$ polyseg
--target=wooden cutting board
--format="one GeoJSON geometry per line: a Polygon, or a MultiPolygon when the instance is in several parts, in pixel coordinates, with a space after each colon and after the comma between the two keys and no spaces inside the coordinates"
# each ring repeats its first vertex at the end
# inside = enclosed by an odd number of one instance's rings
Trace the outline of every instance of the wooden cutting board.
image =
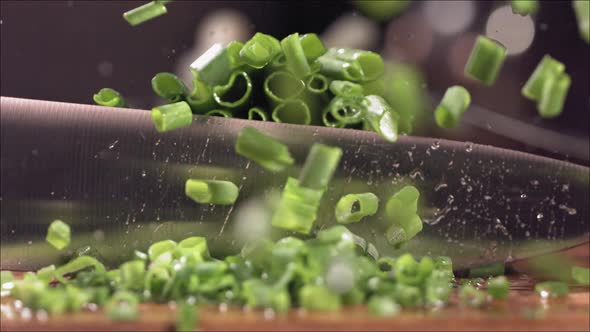
{"type": "MultiPolygon", "coordinates": [[[[507,300],[491,302],[488,306],[482,309],[472,309],[461,306],[458,302],[456,292],[451,298],[450,306],[441,309],[413,311],[405,310],[394,318],[377,318],[368,314],[364,306],[350,307],[338,313],[311,313],[295,310],[284,316],[275,316],[271,313],[257,310],[245,311],[241,308],[207,307],[199,308],[199,330],[307,330],[312,331],[325,330],[470,330],[504,330],[508,331],[521,330],[590,330],[590,291],[588,287],[575,287],[566,298],[542,300],[531,290],[535,280],[525,274],[510,275],[512,289],[507,300]]],[[[143,304],[140,309],[140,319],[130,323],[112,322],[99,311],[89,311],[48,318],[44,315],[34,314],[27,310],[19,310],[11,299],[2,299],[0,330],[5,331],[15,330],[19,331],[32,330],[86,331],[107,330],[129,331],[133,330],[174,331],[174,324],[176,317],[174,305],[143,304]]],[[[580,265],[589,266],[589,254],[590,246],[586,245],[568,251],[569,256],[575,258],[580,265]]]]}

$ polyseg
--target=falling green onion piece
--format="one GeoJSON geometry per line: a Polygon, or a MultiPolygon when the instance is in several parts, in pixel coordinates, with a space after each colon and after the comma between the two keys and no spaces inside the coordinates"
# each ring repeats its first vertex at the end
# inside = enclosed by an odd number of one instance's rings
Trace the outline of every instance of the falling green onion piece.
{"type": "Polygon", "coordinates": [[[338,202],[335,208],[335,216],[338,223],[345,224],[356,222],[359,222],[363,217],[370,216],[376,213],[378,208],[378,197],[372,193],[361,193],[359,194],[349,194],[342,197],[338,202]]]}
{"type": "Polygon", "coordinates": [[[390,0],[386,1],[380,0],[355,0],[354,3],[359,10],[364,14],[373,19],[379,21],[386,21],[403,12],[407,8],[410,3],[410,0],[390,0]]]}
{"type": "Polygon", "coordinates": [[[564,282],[556,281],[547,281],[545,282],[537,283],[534,288],[536,293],[543,298],[558,297],[563,297],[569,295],[569,289],[568,285],[564,282]]]}
{"type": "Polygon", "coordinates": [[[97,93],[93,95],[93,99],[95,103],[102,106],[113,107],[126,107],[126,103],[124,99],[120,94],[120,93],[113,89],[109,88],[103,88],[97,93]]]}
{"type": "Polygon", "coordinates": [[[316,143],[312,146],[301,171],[299,178],[299,185],[306,188],[324,190],[331,179],[339,163],[342,153],[342,148],[328,146],[316,143]]]}
{"type": "Polygon", "coordinates": [[[261,68],[267,65],[275,56],[279,54],[281,50],[281,46],[278,40],[271,36],[261,33],[256,33],[250,40],[245,43],[239,54],[242,61],[254,68],[261,68]]]}
{"type": "Polygon", "coordinates": [[[286,145],[282,144],[271,137],[264,134],[251,127],[245,127],[238,135],[235,147],[236,153],[254,161],[267,170],[274,172],[279,172],[283,170],[294,163],[294,159],[292,158],[286,145]]]}
{"type": "Polygon", "coordinates": [[[365,96],[364,103],[366,108],[365,119],[366,121],[373,130],[379,134],[386,140],[390,142],[396,142],[398,135],[399,115],[392,109],[382,97],[374,95],[365,96]]]}
{"type": "Polygon", "coordinates": [[[248,110],[248,120],[267,121],[268,121],[268,116],[266,112],[262,109],[257,107],[254,107],[248,110]]]}
{"type": "Polygon", "coordinates": [[[506,55],[506,48],[497,42],[489,38],[483,36],[479,36],[476,41],[465,67],[465,75],[478,81],[488,86],[490,86],[494,84],[505,59],[506,55]]]}
{"type": "Polygon", "coordinates": [[[590,1],[584,0],[573,0],[573,7],[576,15],[578,26],[579,32],[582,38],[586,43],[590,43],[590,1]]]}
{"type": "MultiPolygon", "coordinates": [[[[225,46],[219,43],[215,43],[205,52],[190,65],[190,68],[194,70],[197,74],[197,78],[201,81],[208,84],[215,85],[225,84],[229,78],[231,74],[236,61],[234,58],[230,58],[230,54],[225,46]]],[[[232,49],[232,53],[236,50],[232,49]]]]}
{"type": "Polygon", "coordinates": [[[510,0],[512,11],[514,14],[518,14],[523,16],[535,14],[538,10],[539,4],[538,5],[538,0],[510,0]]]}
{"type": "Polygon", "coordinates": [[[553,118],[561,114],[571,83],[570,76],[564,73],[559,76],[551,76],[546,79],[543,85],[542,93],[537,105],[540,116],[544,118],[553,118]]]}
{"type": "Polygon", "coordinates": [[[531,100],[538,101],[541,99],[545,83],[549,77],[559,77],[565,72],[565,66],[560,62],[553,58],[549,55],[545,55],[539,63],[525,84],[522,89],[522,95],[531,100]]]}
{"type": "Polygon", "coordinates": [[[582,285],[590,285],[590,268],[586,268],[575,266],[572,269],[571,274],[573,279],[577,282],[582,285]]]}
{"type": "Polygon", "coordinates": [[[289,99],[297,98],[302,93],[305,88],[305,83],[290,72],[284,71],[275,71],[264,79],[264,91],[267,97],[272,101],[277,103],[281,103],[289,99]]]}
{"type": "Polygon", "coordinates": [[[297,99],[289,99],[278,105],[274,109],[272,113],[272,119],[276,122],[282,123],[301,124],[305,125],[310,124],[311,120],[311,116],[309,107],[304,101],[297,99]]]}
{"type": "Polygon", "coordinates": [[[163,3],[159,1],[152,1],[148,3],[136,8],[126,12],[123,15],[124,18],[130,25],[135,26],[167,13],[167,10],[163,3]]]}
{"type": "Polygon", "coordinates": [[[60,220],[54,220],[50,225],[48,229],[46,237],[46,241],[58,250],[62,250],[70,244],[70,235],[71,233],[69,225],[60,220]]]}
{"type": "Polygon", "coordinates": [[[227,84],[213,87],[213,95],[216,101],[220,106],[232,109],[240,108],[245,106],[251,95],[253,87],[252,86],[252,82],[248,74],[243,71],[237,71],[232,73],[227,84]]]}
{"type": "Polygon", "coordinates": [[[463,86],[452,86],[446,90],[442,100],[435,110],[435,120],[438,126],[442,128],[452,128],[456,127],[464,113],[470,105],[471,99],[469,92],[463,86]]]}
{"type": "Polygon", "coordinates": [[[176,103],[158,106],[152,109],[151,113],[151,117],[157,131],[160,132],[164,132],[190,125],[192,122],[193,117],[190,106],[186,102],[182,101],[176,103]]]}
{"type": "Polygon", "coordinates": [[[234,203],[238,196],[239,189],[234,183],[229,181],[215,180],[190,179],[186,181],[185,188],[185,195],[198,203],[205,204],[230,205],[234,203]]]}
{"type": "Polygon", "coordinates": [[[282,50],[285,56],[286,62],[286,66],[291,73],[300,78],[306,77],[311,71],[309,64],[304,52],[298,33],[294,33],[284,38],[281,42],[282,50]]]}
{"type": "Polygon", "coordinates": [[[280,228],[295,231],[304,234],[309,234],[316,218],[317,210],[319,206],[324,190],[304,187],[300,184],[298,180],[290,177],[289,176],[280,201],[272,218],[272,226],[280,228]]]}
{"type": "Polygon", "coordinates": [[[172,102],[178,102],[186,92],[186,87],[184,83],[175,75],[170,73],[164,72],[156,74],[151,80],[152,88],[157,95],[172,102]]]}

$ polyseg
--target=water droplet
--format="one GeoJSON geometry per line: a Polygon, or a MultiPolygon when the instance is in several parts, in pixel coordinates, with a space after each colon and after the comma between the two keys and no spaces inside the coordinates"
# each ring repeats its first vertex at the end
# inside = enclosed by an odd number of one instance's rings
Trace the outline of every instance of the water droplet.
{"type": "Polygon", "coordinates": [[[107,148],[112,149],[116,146],[119,141],[120,140],[116,140],[107,148]]]}
{"type": "Polygon", "coordinates": [[[466,190],[467,192],[471,192],[473,189],[471,185],[467,185],[466,190]]]}
{"type": "Polygon", "coordinates": [[[33,241],[30,241],[30,239],[27,243],[28,245],[32,245],[33,241]]]}
{"type": "Polygon", "coordinates": [[[147,175],[147,172],[144,170],[142,170],[141,176],[144,177],[148,176],[147,175]]]}
{"type": "Polygon", "coordinates": [[[220,312],[227,312],[228,308],[228,307],[227,303],[223,303],[219,304],[218,308],[220,312]]]}
{"type": "Polygon", "coordinates": [[[530,232],[528,231],[526,231],[525,234],[526,237],[530,237],[530,232]]]}
{"type": "Polygon", "coordinates": [[[460,179],[460,183],[463,187],[464,186],[466,185],[466,181],[462,176],[460,179]]]}
{"type": "Polygon", "coordinates": [[[560,207],[559,208],[566,211],[569,215],[575,215],[577,212],[578,211],[574,208],[567,207],[567,206],[562,204],[558,206],[560,207]]]}
{"type": "Polygon", "coordinates": [[[542,221],[542,220],[544,217],[545,216],[541,213],[538,213],[537,215],[537,219],[538,221],[542,221]]]}
{"type": "Polygon", "coordinates": [[[485,195],[483,196],[484,200],[491,200],[492,198],[492,197],[488,195],[485,195]]]}
{"type": "Polygon", "coordinates": [[[465,151],[469,153],[470,152],[473,150],[473,143],[469,142],[468,141],[465,145],[465,151]]]}
{"type": "Polygon", "coordinates": [[[440,141],[438,140],[436,140],[431,144],[430,148],[433,150],[437,150],[440,146],[440,141]]]}
{"type": "Polygon", "coordinates": [[[532,180],[531,179],[530,184],[534,186],[538,186],[539,185],[539,181],[537,180],[532,180]]]}
{"type": "Polygon", "coordinates": [[[434,188],[435,193],[436,192],[439,191],[439,190],[447,187],[447,184],[445,183],[441,183],[437,184],[434,188]]]}
{"type": "Polygon", "coordinates": [[[527,198],[527,195],[523,193],[520,195],[520,198],[524,199],[527,198]]]}
{"type": "Polygon", "coordinates": [[[265,321],[266,320],[272,320],[274,319],[276,315],[274,310],[270,308],[266,308],[265,310],[264,308],[264,313],[263,313],[265,321]]]}
{"type": "Polygon", "coordinates": [[[49,193],[51,194],[49,195],[54,196],[55,194],[55,192],[53,191],[49,193]]]}
{"type": "Polygon", "coordinates": [[[562,185],[562,192],[568,192],[569,190],[569,184],[566,184],[562,185]]]}
{"type": "Polygon", "coordinates": [[[452,194],[448,196],[447,201],[448,204],[452,204],[453,203],[455,198],[454,197],[452,194]]]}

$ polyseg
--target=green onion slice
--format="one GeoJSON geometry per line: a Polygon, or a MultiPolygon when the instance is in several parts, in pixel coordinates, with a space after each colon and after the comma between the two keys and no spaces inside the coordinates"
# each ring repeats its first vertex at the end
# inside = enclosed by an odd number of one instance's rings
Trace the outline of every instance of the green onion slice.
{"type": "Polygon", "coordinates": [[[478,81],[488,86],[490,86],[494,84],[505,59],[506,55],[506,48],[496,41],[483,36],[479,36],[476,41],[465,67],[465,75],[478,81]]]}
{"type": "Polygon", "coordinates": [[[152,1],[139,7],[133,9],[124,13],[123,17],[130,25],[135,26],[167,13],[167,9],[161,1],[152,1]]]}
{"type": "Polygon", "coordinates": [[[220,106],[232,109],[240,108],[246,105],[251,95],[253,87],[252,82],[248,74],[243,71],[235,71],[231,75],[227,84],[213,87],[213,95],[216,101],[220,106]]]}
{"type": "Polygon", "coordinates": [[[303,187],[313,189],[324,190],[331,179],[339,163],[342,153],[342,149],[317,143],[312,146],[301,171],[299,178],[299,184],[303,187]]]}
{"type": "Polygon", "coordinates": [[[283,170],[294,163],[294,159],[292,158],[286,145],[279,142],[271,137],[264,134],[251,127],[245,127],[238,135],[235,147],[236,153],[254,161],[267,170],[274,172],[279,172],[283,170]]]}
{"type": "Polygon", "coordinates": [[[95,103],[102,106],[113,107],[126,107],[126,103],[124,99],[119,92],[113,89],[109,88],[103,88],[97,93],[93,95],[93,99],[95,103]]]}
{"type": "Polygon", "coordinates": [[[442,100],[435,110],[435,120],[438,126],[442,128],[452,128],[456,127],[464,113],[470,105],[471,99],[469,92],[463,86],[452,86],[446,90],[442,100]]]}
{"type": "Polygon", "coordinates": [[[349,194],[342,197],[338,202],[335,208],[335,216],[338,223],[345,224],[356,222],[358,222],[363,218],[375,214],[378,208],[378,198],[375,194],[368,192],[370,193],[349,194]]]}
{"type": "Polygon", "coordinates": [[[545,55],[539,63],[525,84],[522,89],[522,95],[531,100],[538,101],[541,99],[546,80],[551,77],[559,77],[565,72],[565,66],[560,62],[553,58],[549,55],[545,55]]]}
{"type": "Polygon", "coordinates": [[[164,132],[190,125],[193,118],[190,106],[186,102],[182,101],[176,103],[158,106],[152,109],[151,113],[151,117],[157,131],[160,132],[164,132]]]}
{"type": "Polygon", "coordinates": [[[62,250],[70,244],[70,235],[71,233],[69,225],[60,220],[54,220],[50,225],[46,237],[46,241],[58,250],[62,250]]]}
{"type": "Polygon", "coordinates": [[[187,197],[198,203],[205,204],[230,205],[234,203],[238,196],[239,189],[234,183],[229,181],[215,180],[190,179],[185,182],[185,192],[187,197]]]}
{"type": "Polygon", "coordinates": [[[175,75],[171,73],[164,72],[156,74],[151,80],[152,88],[157,95],[172,102],[178,102],[186,93],[186,87],[184,83],[175,75]]]}

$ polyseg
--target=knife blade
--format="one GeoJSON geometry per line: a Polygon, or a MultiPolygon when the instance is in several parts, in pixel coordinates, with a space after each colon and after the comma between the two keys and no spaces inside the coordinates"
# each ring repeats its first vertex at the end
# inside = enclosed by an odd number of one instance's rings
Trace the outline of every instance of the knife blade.
{"type": "Polygon", "coordinates": [[[28,270],[64,260],[76,254],[92,254],[112,265],[127,259],[133,250],[146,250],[150,242],[170,238],[176,240],[195,235],[207,236],[213,255],[231,254],[239,251],[240,236],[256,232],[256,225],[239,218],[239,210],[255,201],[265,201],[279,193],[288,176],[296,176],[312,144],[317,142],[342,147],[344,156],[323,200],[316,223],[319,228],[334,224],[333,209],[340,196],[353,192],[374,192],[380,199],[381,211],[388,197],[405,185],[412,184],[420,190],[419,212],[425,223],[423,231],[404,247],[397,249],[389,245],[384,236],[388,220],[382,212],[370,220],[351,225],[350,230],[374,244],[381,255],[398,255],[404,251],[417,255],[450,255],[457,269],[496,262],[506,262],[567,248],[589,241],[589,167],[490,146],[420,137],[401,136],[396,143],[386,142],[373,132],[213,117],[195,116],[192,126],[165,133],[156,133],[148,111],[2,97],[0,101],[0,209],[1,269],[28,270]],[[270,173],[234,152],[235,137],[244,126],[252,126],[288,145],[296,163],[288,172],[276,174],[270,173]],[[230,180],[240,187],[240,197],[233,206],[198,205],[184,195],[184,183],[188,177],[230,180]],[[44,242],[47,227],[53,219],[62,219],[72,227],[72,245],[61,253],[44,242]]]}

